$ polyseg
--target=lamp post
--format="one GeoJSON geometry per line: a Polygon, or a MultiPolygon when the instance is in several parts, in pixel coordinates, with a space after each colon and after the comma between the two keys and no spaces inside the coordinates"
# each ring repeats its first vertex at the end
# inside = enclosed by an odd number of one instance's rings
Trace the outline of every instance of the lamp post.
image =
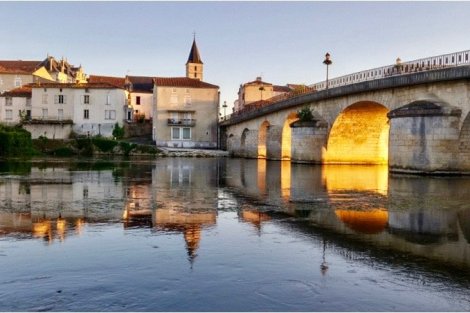
{"type": "Polygon", "coordinates": [[[332,62],[330,58],[330,54],[327,52],[325,56],[325,60],[323,61],[324,62],[322,63],[326,65],[326,89],[328,89],[328,73],[329,65],[333,63],[332,62]]]}
{"type": "Polygon", "coordinates": [[[264,86],[263,86],[259,87],[259,88],[261,95],[261,102],[263,99],[263,91],[265,90],[264,86]]]}
{"type": "Polygon", "coordinates": [[[225,100],[223,106],[222,104],[224,115],[224,121],[226,118],[226,112],[227,104],[225,100]]]}

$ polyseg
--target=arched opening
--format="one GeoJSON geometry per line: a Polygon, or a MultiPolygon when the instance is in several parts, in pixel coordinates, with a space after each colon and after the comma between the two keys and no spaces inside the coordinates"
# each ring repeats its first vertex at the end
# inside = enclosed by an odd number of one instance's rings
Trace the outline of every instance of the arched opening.
{"type": "Polygon", "coordinates": [[[291,150],[292,144],[291,139],[292,131],[290,125],[294,122],[298,120],[297,113],[293,112],[288,115],[285,121],[282,129],[281,144],[281,159],[284,160],[290,160],[291,158],[291,150]]]}
{"type": "Polygon", "coordinates": [[[388,109],[379,103],[363,101],[352,105],[343,110],[336,119],[331,129],[329,134],[326,152],[324,156],[324,163],[331,164],[388,164],[388,158],[389,125],[387,115],[388,109]]]}
{"type": "Polygon", "coordinates": [[[270,125],[268,121],[264,121],[261,125],[259,129],[258,136],[258,158],[265,159],[267,155],[267,136],[268,128],[270,125]]]}
{"type": "Polygon", "coordinates": [[[246,138],[248,134],[249,131],[246,127],[243,131],[241,136],[240,149],[241,154],[244,156],[246,155],[246,138]]]}

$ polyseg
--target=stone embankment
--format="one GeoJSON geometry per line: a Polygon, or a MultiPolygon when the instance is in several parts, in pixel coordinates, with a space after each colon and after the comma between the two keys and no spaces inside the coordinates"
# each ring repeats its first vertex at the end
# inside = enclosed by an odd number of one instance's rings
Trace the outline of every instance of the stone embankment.
{"type": "Polygon", "coordinates": [[[192,149],[170,148],[164,148],[158,147],[161,151],[161,156],[170,157],[226,157],[230,156],[228,151],[216,150],[192,149]]]}

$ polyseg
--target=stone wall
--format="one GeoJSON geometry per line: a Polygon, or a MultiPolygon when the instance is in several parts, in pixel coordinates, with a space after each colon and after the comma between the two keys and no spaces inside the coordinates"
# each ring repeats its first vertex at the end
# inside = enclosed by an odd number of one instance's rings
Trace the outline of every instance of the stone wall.
{"type": "Polygon", "coordinates": [[[321,163],[322,161],[327,139],[327,124],[318,124],[314,122],[297,122],[292,125],[292,142],[294,143],[292,146],[291,158],[292,162],[298,162],[321,163]]]}

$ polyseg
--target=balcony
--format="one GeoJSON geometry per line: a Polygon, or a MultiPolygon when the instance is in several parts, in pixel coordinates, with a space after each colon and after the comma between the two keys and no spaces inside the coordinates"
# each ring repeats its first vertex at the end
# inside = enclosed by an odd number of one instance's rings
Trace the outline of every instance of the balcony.
{"type": "Polygon", "coordinates": [[[195,126],[196,120],[194,119],[175,119],[169,118],[167,124],[169,126],[195,126]]]}
{"type": "Polygon", "coordinates": [[[51,116],[46,117],[44,116],[25,116],[24,121],[23,119],[23,124],[73,124],[73,120],[72,117],[63,116],[65,117],[51,116]]]}

